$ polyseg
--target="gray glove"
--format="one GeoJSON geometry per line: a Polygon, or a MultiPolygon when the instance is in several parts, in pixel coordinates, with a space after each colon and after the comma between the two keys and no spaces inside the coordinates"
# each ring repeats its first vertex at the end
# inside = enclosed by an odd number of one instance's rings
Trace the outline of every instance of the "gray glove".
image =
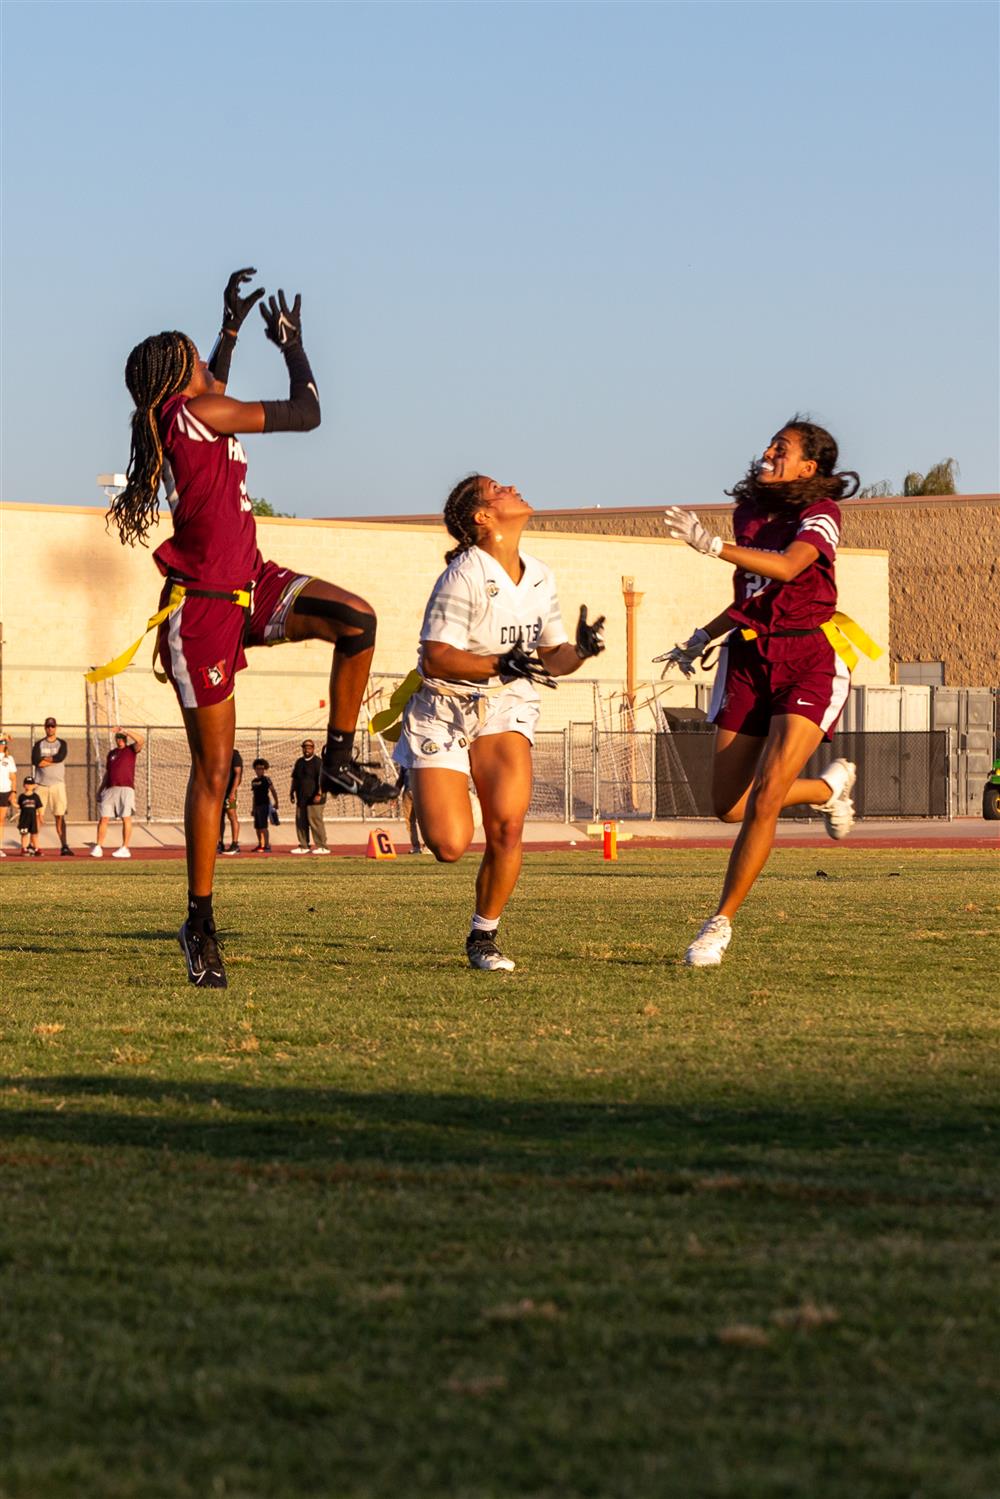
{"type": "Polygon", "coordinates": [[[677,645],[671,650],[652,659],[657,663],[665,662],[661,678],[666,676],[671,667],[676,666],[686,678],[693,677],[699,660],[706,647],[710,644],[711,638],[705,630],[699,627],[686,642],[677,645]]]}

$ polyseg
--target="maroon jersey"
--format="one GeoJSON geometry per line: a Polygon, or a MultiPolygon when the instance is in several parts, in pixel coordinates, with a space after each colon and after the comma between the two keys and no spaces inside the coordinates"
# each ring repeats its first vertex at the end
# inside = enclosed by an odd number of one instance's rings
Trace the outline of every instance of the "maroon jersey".
{"type": "Polygon", "coordinates": [[[111,750],[106,757],[106,766],[103,783],[106,788],[117,787],[125,787],[134,788],[136,758],[138,752],[133,744],[111,750]]]}
{"type": "Polygon", "coordinates": [[[734,604],[728,612],[735,621],[759,629],[762,633],[812,629],[831,618],[837,606],[837,594],[834,563],[840,536],[840,509],[833,500],[825,499],[810,503],[798,510],[785,510],[773,516],[747,501],[738,505],[733,516],[736,545],[776,553],[784,552],[794,540],[801,539],[817,549],[819,557],[792,580],[783,583],[737,567],[734,574],[734,604]]]}
{"type": "Polygon", "coordinates": [[[160,411],[159,426],[165,456],[164,475],[174,526],[173,536],[158,547],[153,555],[162,572],[180,575],[184,580],[209,588],[234,589],[243,587],[255,573],[262,561],[257,545],[255,520],[246,487],[246,457],[239,437],[217,433],[188,410],[188,398],[180,394],[166,401],[160,411]]]}

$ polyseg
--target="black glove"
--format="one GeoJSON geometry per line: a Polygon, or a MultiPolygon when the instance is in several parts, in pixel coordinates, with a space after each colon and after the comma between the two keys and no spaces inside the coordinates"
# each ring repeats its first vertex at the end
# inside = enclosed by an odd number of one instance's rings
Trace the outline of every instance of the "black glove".
{"type": "Polygon", "coordinates": [[[260,311],[266,326],[266,336],[283,351],[301,343],[301,294],[297,294],[292,308],[288,308],[283,290],[279,289],[278,297],[271,296],[265,304],[261,305],[260,311]]]}
{"type": "Polygon", "coordinates": [[[498,658],[498,674],[501,682],[505,684],[521,679],[554,688],[557,684],[537,655],[527,653],[521,644],[517,643],[506,653],[498,658]]]}
{"type": "Polygon", "coordinates": [[[223,297],[224,306],[222,328],[223,332],[233,337],[237,335],[241,326],[252,307],[264,296],[264,288],[259,288],[245,298],[240,295],[240,287],[256,275],[256,268],[248,267],[233,272],[228,280],[223,297]]]}
{"type": "Polygon", "coordinates": [[[603,615],[590,625],[587,621],[587,605],[581,605],[576,632],[575,646],[577,654],[581,660],[595,657],[605,650],[605,646],[601,634],[606,619],[603,615]]]}

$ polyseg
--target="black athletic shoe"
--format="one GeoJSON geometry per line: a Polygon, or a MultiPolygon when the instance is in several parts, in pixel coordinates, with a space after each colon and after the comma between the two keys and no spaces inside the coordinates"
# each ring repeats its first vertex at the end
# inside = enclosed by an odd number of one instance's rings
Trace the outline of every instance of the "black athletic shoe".
{"type": "Polygon", "coordinates": [[[337,795],[349,794],[357,796],[366,806],[394,800],[397,794],[395,786],[383,781],[376,775],[367,770],[355,759],[332,764],[328,763],[325,757],[320,778],[322,789],[337,795]]]}
{"type": "Polygon", "coordinates": [[[234,843],[223,850],[224,855],[227,856],[239,855],[241,851],[239,843],[234,843]]]}
{"type": "Polygon", "coordinates": [[[466,942],[466,951],[470,965],[477,969],[487,971],[514,971],[515,963],[503,955],[497,943],[496,932],[471,931],[466,942]]]}
{"type": "Polygon", "coordinates": [[[224,842],[220,839],[217,843],[217,855],[222,855],[225,851],[225,846],[224,842]]]}
{"type": "Polygon", "coordinates": [[[60,852],[62,856],[74,856],[74,851],[67,845],[62,845],[60,852]]]}
{"type": "Polygon", "coordinates": [[[189,982],[201,988],[227,988],[227,980],[220,948],[215,934],[193,929],[186,920],[180,928],[178,939],[187,964],[189,982]]]}

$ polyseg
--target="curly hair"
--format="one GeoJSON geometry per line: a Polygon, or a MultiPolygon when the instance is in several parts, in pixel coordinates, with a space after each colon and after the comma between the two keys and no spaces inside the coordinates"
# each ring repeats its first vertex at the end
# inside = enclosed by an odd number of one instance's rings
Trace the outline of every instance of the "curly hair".
{"type": "Polygon", "coordinates": [[[184,388],[191,379],[196,363],[196,348],[188,336],[175,330],[150,336],[132,350],[126,363],[125,382],[136,407],[131,419],[131,443],[126,488],[112,501],[107,514],[107,522],[115,521],[122,544],[145,544],[149,530],[156,521],[159,507],[158,492],[163,465],[163,451],[158,425],[159,410],[165,400],[184,388]]]}
{"type": "Polygon", "coordinates": [[[731,490],[723,491],[738,503],[748,502],[762,509],[773,511],[785,507],[797,509],[821,499],[839,500],[856,493],[860,485],[860,476],[854,471],[836,471],[839,452],[837,442],[827,430],[797,413],[781,426],[780,432],[795,431],[799,436],[803,458],[816,461],[816,473],[810,478],[777,483],[761,483],[758,479],[757,460],[753,461],[745,474],[731,490]]]}
{"type": "Polygon", "coordinates": [[[472,473],[454,486],[445,503],[443,515],[445,526],[451,536],[459,543],[445,554],[445,561],[449,563],[478,543],[478,530],[473,517],[482,504],[481,493],[481,484],[484,476],[478,473],[472,473]]]}

